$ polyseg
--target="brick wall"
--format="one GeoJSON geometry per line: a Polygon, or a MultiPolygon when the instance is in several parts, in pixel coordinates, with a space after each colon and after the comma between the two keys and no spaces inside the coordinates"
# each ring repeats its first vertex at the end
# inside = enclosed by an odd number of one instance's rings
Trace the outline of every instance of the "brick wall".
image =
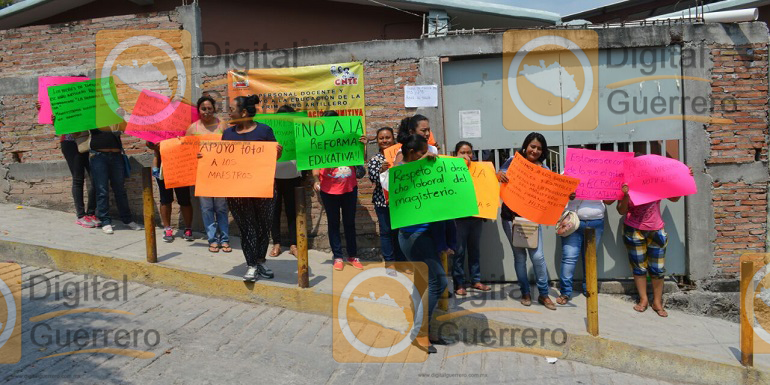
{"type": "MultiPolygon", "coordinates": [[[[34,26],[0,31],[0,50],[3,54],[0,64],[0,71],[3,77],[52,76],[86,75],[95,68],[95,36],[98,31],[108,29],[180,29],[181,25],[174,11],[136,15],[129,15],[79,21],[62,24],[34,26]]],[[[0,96],[0,164],[6,166],[19,161],[23,163],[63,162],[60,146],[52,125],[37,124],[37,113],[35,108],[36,94],[0,96]]],[[[6,198],[12,202],[68,211],[74,211],[71,194],[71,180],[69,176],[51,176],[43,179],[7,180],[11,187],[6,198]]],[[[136,220],[141,220],[142,202],[140,172],[136,171],[126,182],[131,208],[136,220]]],[[[134,155],[149,153],[143,142],[136,138],[124,136],[123,141],[127,154],[134,155]]],[[[116,219],[117,213],[113,202],[112,206],[116,219]]]]}
{"type": "MultiPolygon", "coordinates": [[[[768,95],[768,53],[767,44],[731,46],[710,45],[714,66],[712,72],[712,98],[714,102],[714,116],[728,118],[736,123],[728,125],[711,125],[707,127],[711,143],[711,152],[706,165],[721,165],[730,164],[743,165],[761,161],[766,165],[768,158],[768,115],[767,111],[768,95]]],[[[764,252],[767,229],[767,182],[749,184],[743,181],[723,182],[713,182],[713,205],[717,236],[714,255],[714,276],[722,278],[736,278],[739,274],[739,255],[745,251],[764,252]]]]}

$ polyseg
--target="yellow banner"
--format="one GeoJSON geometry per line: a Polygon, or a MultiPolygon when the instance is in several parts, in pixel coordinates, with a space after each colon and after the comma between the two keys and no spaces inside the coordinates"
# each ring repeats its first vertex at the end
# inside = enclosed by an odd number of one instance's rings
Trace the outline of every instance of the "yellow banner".
{"type": "Polygon", "coordinates": [[[359,62],[344,63],[288,68],[252,69],[247,71],[228,71],[228,92],[230,100],[238,96],[257,95],[262,103],[262,107],[265,113],[272,113],[283,105],[288,105],[299,111],[307,111],[309,117],[320,116],[324,111],[331,110],[337,111],[340,116],[364,116],[364,81],[363,64],[359,62]]]}

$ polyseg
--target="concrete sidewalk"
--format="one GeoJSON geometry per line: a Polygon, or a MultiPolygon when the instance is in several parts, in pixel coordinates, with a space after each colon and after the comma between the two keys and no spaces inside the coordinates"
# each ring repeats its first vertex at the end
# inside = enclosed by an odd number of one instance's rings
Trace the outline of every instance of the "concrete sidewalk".
{"type": "MultiPolygon", "coordinates": [[[[74,224],[74,216],[67,213],[0,203],[0,258],[36,266],[43,266],[71,272],[93,274],[118,279],[125,273],[131,281],[172,288],[198,294],[266,304],[304,312],[330,315],[332,306],[331,254],[310,251],[310,289],[297,289],[296,259],[286,252],[276,258],[267,259],[276,276],[274,280],[260,280],[254,285],[242,283],[241,277],[246,268],[238,237],[232,240],[233,253],[209,253],[205,239],[187,242],[178,237],[173,243],[158,242],[158,264],[145,263],[144,232],[127,229],[118,223],[114,235],[107,235],[98,229],[85,229],[74,224]]],[[[495,285],[492,293],[473,293],[465,298],[450,300],[450,312],[472,309],[479,313],[452,319],[461,329],[509,328],[564,329],[569,337],[566,345],[546,347],[563,353],[563,358],[664,380],[694,383],[770,383],[770,357],[755,354],[755,369],[744,369],[739,362],[739,325],[722,320],[692,315],[669,309],[669,318],[661,318],[649,309],[644,313],[635,312],[630,303],[608,295],[599,295],[600,339],[587,335],[585,299],[581,296],[552,312],[537,304],[525,309],[517,300],[520,294],[515,284],[495,285]],[[531,313],[515,311],[527,309],[536,311],[531,313]]]]}

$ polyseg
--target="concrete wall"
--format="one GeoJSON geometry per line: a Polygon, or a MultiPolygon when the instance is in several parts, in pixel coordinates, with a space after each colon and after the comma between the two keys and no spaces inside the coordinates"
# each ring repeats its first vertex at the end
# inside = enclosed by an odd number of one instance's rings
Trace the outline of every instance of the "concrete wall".
{"type": "MultiPolygon", "coordinates": [[[[710,79],[712,83],[683,81],[684,95],[710,95],[712,117],[728,117],[736,122],[730,125],[715,125],[689,121],[683,122],[686,161],[694,170],[699,193],[686,199],[688,271],[693,280],[737,277],[738,258],[743,251],[764,251],[767,240],[767,190],[769,177],[767,161],[767,137],[768,33],[765,23],[730,24],[654,26],[598,30],[601,48],[666,46],[676,44],[692,48],[704,58],[703,65],[684,68],[684,75],[710,79]],[[727,96],[738,101],[728,109],[721,103],[727,96]]],[[[401,118],[416,112],[428,115],[439,143],[443,143],[443,112],[440,108],[416,110],[403,108],[403,86],[409,84],[441,84],[440,58],[501,55],[502,33],[427,39],[374,41],[297,48],[295,66],[363,61],[365,68],[367,132],[371,137],[378,127],[396,125],[401,118]]],[[[0,176],[6,179],[0,183],[0,199],[71,210],[66,169],[60,165],[61,161],[52,127],[29,123],[34,113],[35,77],[47,74],[75,74],[88,68],[88,59],[72,68],[53,54],[52,66],[39,69],[15,65],[14,70],[0,80],[0,117],[3,121],[0,176]],[[12,154],[21,152],[23,167],[12,154]]],[[[195,84],[201,85],[200,91],[224,98],[226,86],[222,83],[233,57],[200,58],[193,65],[195,84]],[[205,67],[200,65],[200,60],[207,60],[205,67]]],[[[376,220],[371,204],[371,184],[365,178],[361,183],[357,218],[362,255],[377,247],[376,220]]],[[[104,19],[114,23],[145,25],[163,21],[164,26],[182,25],[198,36],[206,34],[196,22],[196,15],[186,6],[171,13],[150,16],[145,20],[129,17],[104,19]]],[[[316,195],[309,193],[311,246],[322,249],[327,247],[325,219],[316,195]]],[[[29,27],[34,31],[45,31],[52,42],[51,34],[73,34],[86,41],[93,38],[87,26],[104,21],[94,20],[63,27],[29,27]]],[[[29,39],[27,29],[2,31],[1,48],[9,50],[11,61],[23,61],[23,56],[6,47],[20,45],[12,39],[29,39]]],[[[129,184],[133,207],[138,208],[139,192],[137,179],[132,179],[129,184]]],[[[138,142],[128,141],[131,152],[137,155],[147,153],[138,142]]],[[[266,52],[268,62],[286,52],[266,52]]],[[[248,62],[253,62],[255,53],[250,52],[248,62]]],[[[44,49],[42,40],[36,49],[44,49]]]]}

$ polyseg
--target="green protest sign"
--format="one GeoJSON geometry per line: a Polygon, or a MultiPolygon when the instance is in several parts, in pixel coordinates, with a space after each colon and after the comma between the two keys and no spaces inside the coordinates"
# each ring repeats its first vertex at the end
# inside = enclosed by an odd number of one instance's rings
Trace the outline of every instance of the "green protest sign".
{"type": "Polygon", "coordinates": [[[448,157],[441,157],[435,160],[425,159],[398,166],[390,169],[389,174],[389,201],[391,220],[391,228],[400,228],[413,225],[478,215],[479,213],[474,185],[469,171],[463,159],[448,157]]]}
{"type": "Polygon", "coordinates": [[[307,117],[307,113],[303,111],[298,112],[270,114],[258,114],[254,116],[254,121],[265,124],[271,127],[276,138],[283,148],[282,154],[278,161],[281,162],[296,160],[296,146],[294,132],[294,118],[307,117]]]}
{"type": "MultiPolygon", "coordinates": [[[[55,133],[59,135],[85,131],[96,128],[105,127],[123,122],[122,118],[112,111],[106,101],[103,91],[98,82],[99,78],[86,81],[49,87],[48,92],[55,121],[54,120],[55,133]]],[[[108,81],[113,100],[117,100],[115,86],[112,78],[102,79],[102,81],[108,81]]]]}
{"type": "Polygon", "coordinates": [[[361,116],[338,116],[336,117],[302,118],[294,118],[294,124],[297,160],[297,169],[304,170],[361,165],[365,164],[364,155],[364,146],[358,139],[365,134],[361,116]]]}

